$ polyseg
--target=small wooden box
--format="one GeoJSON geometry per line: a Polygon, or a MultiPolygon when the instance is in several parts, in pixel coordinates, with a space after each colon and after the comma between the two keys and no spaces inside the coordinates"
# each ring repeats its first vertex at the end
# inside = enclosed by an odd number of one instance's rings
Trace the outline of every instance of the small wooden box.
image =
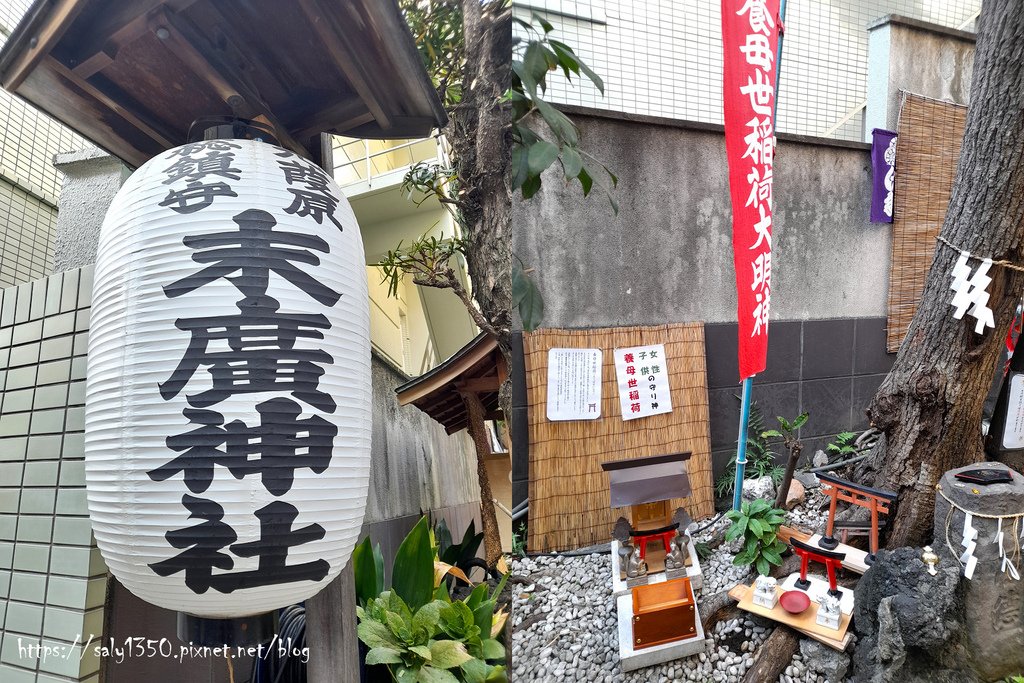
{"type": "Polygon", "coordinates": [[[684,577],[659,583],[638,586],[632,589],[633,617],[633,648],[639,649],[685,639],[696,635],[696,611],[694,598],[689,579],[684,577]]]}

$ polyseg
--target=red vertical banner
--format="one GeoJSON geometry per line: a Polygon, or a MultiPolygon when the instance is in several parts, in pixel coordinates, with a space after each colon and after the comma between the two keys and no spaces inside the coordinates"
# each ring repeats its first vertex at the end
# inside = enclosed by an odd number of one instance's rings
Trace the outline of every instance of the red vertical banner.
{"type": "Polygon", "coordinates": [[[738,304],[740,381],[764,370],[766,365],[771,284],[772,237],[772,197],[773,163],[776,140],[774,125],[776,61],[780,25],[778,0],[722,0],[724,124],[733,218],[733,244],[738,304]]]}

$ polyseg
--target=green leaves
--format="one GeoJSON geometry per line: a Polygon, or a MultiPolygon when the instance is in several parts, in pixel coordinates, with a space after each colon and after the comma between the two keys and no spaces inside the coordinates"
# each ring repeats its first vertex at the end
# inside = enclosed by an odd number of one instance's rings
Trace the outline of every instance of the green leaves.
{"type": "Polygon", "coordinates": [[[512,189],[521,191],[523,199],[529,199],[542,188],[541,174],[559,158],[566,183],[578,181],[586,197],[596,185],[605,191],[614,212],[618,213],[618,204],[611,192],[619,180],[604,164],[579,149],[579,131],[569,118],[544,99],[549,73],[559,70],[571,84],[575,76],[579,80],[588,80],[604,95],[604,84],[601,78],[583,62],[570,46],[548,36],[553,30],[552,25],[535,12],[530,23],[516,19],[527,35],[518,45],[512,61],[512,86],[506,98],[512,105],[513,150],[512,155],[512,189]],[[607,184],[598,182],[596,178],[607,179],[607,184]]]}
{"type": "Polygon", "coordinates": [[[543,298],[537,286],[518,262],[514,262],[512,270],[512,302],[517,308],[525,331],[534,331],[542,323],[544,308],[543,298]]]}
{"type": "Polygon", "coordinates": [[[427,518],[423,516],[404,540],[397,551],[392,572],[392,585],[394,590],[408,605],[414,611],[430,601],[433,593],[433,551],[430,539],[427,518]]]}
{"type": "Polygon", "coordinates": [[[449,669],[457,667],[473,659],[461,642],[449,640],[442,640],[440,641],[431,641],[429,647],[430,659],[432,666],[443,669],[449,669]]]}
{"type": "Polygon", "coordinates": [[[743,537],[743,547],[733,560],[735,566],[748,566],[753,565],[757,572],[764,575],[770,571],[771,565],[779,565],[783,562],[781,555],[787,546],[777,538],[778,527],[785,521],[785,511],[774,508],[768,500],[758,499],[750,502],[744,502],[739,511],[731,510],[725,516],[733,522],[724,537],[729,542],[743,537]]]}
{"type": "Polygon", "coordinates": [[[368,600],[377,596],[384,590],[383,559],[379,545],[371,546],[370,538],[366,538],[359,544],[355,548],[352,555],[353,568],[355,579],[357,598],[359,604],[365,606],[368,600]]]}
{"type": "MultiPolygon", "coordinates": [[[[428,521],[424,516],[400,544],[392,571],[393,589],[370,594],[371,589],[384,581],[379,548],[373,548],[368,539],[360,543],[353,555],[360,606],[356,608],[359,638],[368,648],[366,664],[387,666],[392,678],[401,683],[508,683],[505,668],[506,651],[501,639],[500,625],[508,614],[503,611],[493,639],[491,631],[498,597],[507,579],[505,575],[491,593],[488,583],[478,584],[464,600],[452,600],[444,581],[434,590],[434,549],[428,521]]],[[[435,536],[448,557],[460,557],[479,548],[482,538],[471,523],[459,544],[452,544],[449,529],[439,523],[435,536]]]]}

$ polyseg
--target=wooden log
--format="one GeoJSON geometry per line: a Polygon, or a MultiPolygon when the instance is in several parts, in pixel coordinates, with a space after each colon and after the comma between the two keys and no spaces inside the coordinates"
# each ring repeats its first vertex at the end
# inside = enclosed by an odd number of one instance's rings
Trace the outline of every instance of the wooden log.
{"type": "Polygon", "coordinates": [[[786,668],[790,665],[799,645],[799,635],[790,628],[781,626],[776,628],[758,648],[754,662],[743,679],[743,683],[764,683],[770,681],[777,681],[786,668]]]}

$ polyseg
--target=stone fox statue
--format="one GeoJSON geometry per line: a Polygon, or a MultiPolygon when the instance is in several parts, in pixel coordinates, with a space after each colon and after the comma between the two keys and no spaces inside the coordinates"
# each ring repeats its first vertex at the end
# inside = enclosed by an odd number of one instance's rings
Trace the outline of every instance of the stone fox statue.
{"type": "Polygon", "coordinates": [[[648,571],[646,563],[640,556],[639,548],[631,543],[631,526],[625,518],[620,517],[613,528],[612,537],[619,542],[620,546],[618,551],[619,555],[620,566],[625,568],[627,578],[635,578],[645,575],[648,571]]]}
{"type": "Polygon", "coordinates": [[[673,523],[677,525],[677,533],[672,539],[665,558],[665,569],[684,569],[688,556],[689,535],[687,530],[693,520],[684,508],[677,508],[673,517],[673,523]]]}

